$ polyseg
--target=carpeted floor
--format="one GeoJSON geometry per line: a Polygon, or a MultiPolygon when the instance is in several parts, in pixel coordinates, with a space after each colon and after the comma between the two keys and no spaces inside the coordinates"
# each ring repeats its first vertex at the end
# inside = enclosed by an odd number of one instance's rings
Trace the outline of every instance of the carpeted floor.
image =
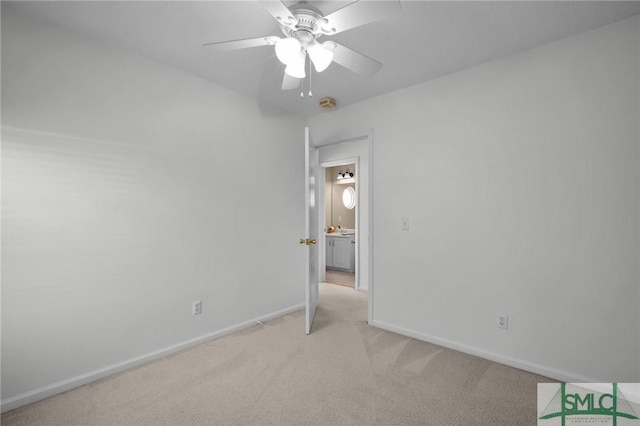
{"type": "Polygon", "coordinates": [[[368,326],[366,294],[341,286],[321,284],[320,303],[311,335],[305,335],[303,311],[288,315],[205,344],[2,415],[2,425],[369,425],[536,425],[536,383],[552,380],[461,353],[368,326]]]}

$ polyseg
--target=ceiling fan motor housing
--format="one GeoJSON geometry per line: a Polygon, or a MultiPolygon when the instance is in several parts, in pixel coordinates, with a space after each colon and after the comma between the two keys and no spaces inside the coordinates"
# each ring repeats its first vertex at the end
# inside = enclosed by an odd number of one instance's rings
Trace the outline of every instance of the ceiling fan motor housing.
{"type": "Polygon", "coordinates": [[[281,24],[281,30],[286,37],[291,37],[297,39],[301,44],[304,50],[312,44],[314,40],[325,34],[330,34],[332,30],[324,28],[327,23],[318,9],[306,3],[300,3],[291,7],[291,12],[295,17],[297,22],[294,27],[288,26],[281,24]]]}
{"type": "Polygon", "coordinates": [[[299,29],[301,30],[294,31],[291,36],[299,41],[302,47],[302,49],[306,51],[307,48],[312,45],[316,37],[310,32],[304,29],[299,29]]]}

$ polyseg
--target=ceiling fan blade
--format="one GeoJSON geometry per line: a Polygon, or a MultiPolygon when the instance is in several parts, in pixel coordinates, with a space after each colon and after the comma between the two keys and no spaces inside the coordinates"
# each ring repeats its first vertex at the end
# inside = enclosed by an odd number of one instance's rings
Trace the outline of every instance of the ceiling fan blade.
{"type": "Polygon", "coordinates": [[[286,73],[284,73],[284,75],[282,85],[282,90],[288,90],[297,89],[300,85],[301,79],[296,78],[291,76],[286,73]]]}
{"type": "Polygon", "coordinates": [[[324,17],[325,23],[321,25],[321,30],[326,34],[331,35],[363,25],[388,18],[401,10],[400,1],[356,1],[324,17]]]}
{"type": "Polygon", "coordinates": [[[293,27],[297,24],[297,20],[291,12],[281,1],[267,0],[259,0],[261,4],[279,23],[289,27],[293,27]]]}
{"type": "Polygon", "coordinates": [[[281,38],[274,36],[270,36],[266,37],[262,37],[246,39],[242,39],[229,41],[206,43],[201,46],[211,48],[216,51],[228,51],[261,46],[270,45],[274,45],[281,38]]]}
{"type": "Polygon", "coordinates": [[[360,53],[332,41],[323,43],[323,45],[334,52],[333,61],[346,68],[354,72],[368,77],[372,76],[380,70],[383,65],[379,62],[374,60],[360,53]]]}

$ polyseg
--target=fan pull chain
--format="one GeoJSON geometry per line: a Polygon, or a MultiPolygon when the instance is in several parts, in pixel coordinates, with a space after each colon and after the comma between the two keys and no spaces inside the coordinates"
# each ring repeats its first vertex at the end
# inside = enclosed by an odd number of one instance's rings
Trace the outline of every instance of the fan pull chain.
{"type": "Polygon", "coordinates": [[[302,82],[301,83],[301,89],[300,98],[303,99],[304,99],[305,95],[304,97],[304,85],[306,78],[307,77],[303,78],[302,82]]]}
{"type": "MultiPolygon", "coordinates": [[[[312,72],[311,65],[311,61],[306,61],[308,62],[308,66],[309,72],[308,71],[309,81],[309,88],[308,95],[310,98],[314,96],[313,95],[311,88],[311,76],[312,72]]],[[[304,85],[306,78],[302,80],[302,87],[300,95],[300,98],[303,99],[305,98],[304,93],[304,85]]]]}
{"type": "Polygon", "coordinates": [[[312,76],[311,61],[308,61],[309,69],[309,90],[308,95],[310,98],[314,96],[313,95],[311,88],[312,80],[312,76]]]}

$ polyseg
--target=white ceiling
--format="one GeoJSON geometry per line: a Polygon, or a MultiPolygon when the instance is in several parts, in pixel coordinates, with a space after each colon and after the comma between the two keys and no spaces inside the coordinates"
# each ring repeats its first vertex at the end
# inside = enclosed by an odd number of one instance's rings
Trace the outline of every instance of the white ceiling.
{"type": "MultiPolygon", "coordinates": [[[[284,91],[280,89],[284,67],[277,59],[272,46],[266,46],[227,52],[215,52],[200,45],[204,43],[273,35],[282,36],[278,24],[258,1],[105,1],[40,2],[20,2],[17,7],[110,44],[122,46],[148,57],[256,98],[262,108],[277,106],[293,114],[310,115],[320,112],[317,100],[324,96],[332,96],[343,106],[467,68],[488,61],[614,22],[640,13],[640,1],[495,1],[402,1],[400,13],[387,19],[324,38],[333,40],[384,63],[382,69],[371,78],[360,77],[334,63],[325,72],[312,75],[313,98],[300,99],[300,90],[284,91]]],[[[312,1],[323,13],[327,14],[352,2],[336,1],[312,1]]],[[[296,2],[286,1],[287,6],[296,2]]]]}

